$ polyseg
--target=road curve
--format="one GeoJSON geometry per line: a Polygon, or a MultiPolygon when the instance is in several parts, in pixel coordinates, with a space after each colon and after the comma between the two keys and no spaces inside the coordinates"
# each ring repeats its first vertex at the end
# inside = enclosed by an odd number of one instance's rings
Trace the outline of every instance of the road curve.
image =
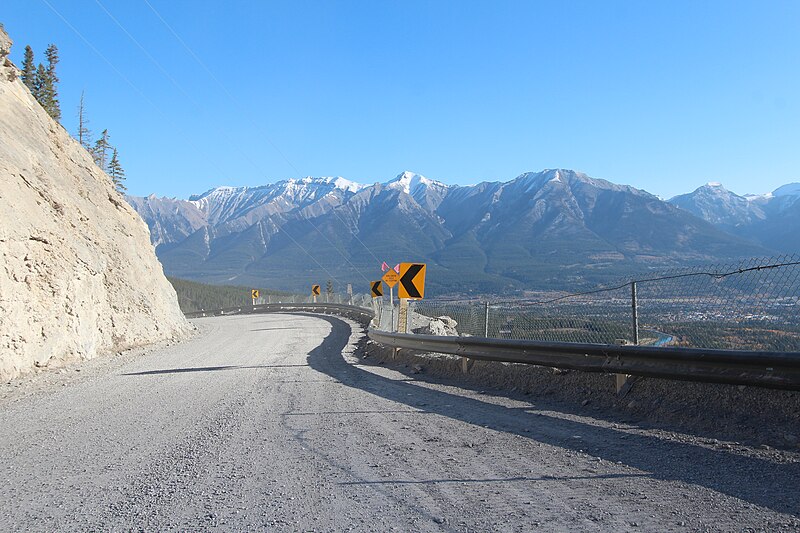
{"type": "Polygon", "coordinates": [[[764,452],[746,447],[573,414],[556,406],[459,388],[455,383],[416,379],[384,367],[359,364],[354,352],[363,332],[351,321],[323,316],[276,314],[197,319],[200,333],[190,341],[135,357],[120,357],[0,389],[0,530],[19,531],[93,530],[356,531],[683,531],[800,530],[800,459],[797,454],[764,452]]]}

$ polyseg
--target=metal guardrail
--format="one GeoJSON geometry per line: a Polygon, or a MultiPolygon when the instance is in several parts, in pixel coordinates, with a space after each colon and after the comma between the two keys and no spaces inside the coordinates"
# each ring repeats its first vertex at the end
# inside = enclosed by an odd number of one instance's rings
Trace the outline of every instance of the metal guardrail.
{"type": "Polygon", "coordinates": [[[362,321],[370,321],[374,316],[373,310],[367,308],[345,304],[321,303],[278,303],[274,304],[258,304],[254,306],[247,305],[214,310],[210,310],[185,313],[186,318],[199,318],[213,316],[222,316],[280,312],[307,312],[329,314],[339,314],[362,321]]]}
{"type": "MultiPolygon", "coordinates": [[[[371,339],[386,346],[428,352],[451,354],[479,360],[530,364],[592,372],[633,375],[690,381],[712,382],[793,390],[800,390],[800,354],[795,352],[761,352],[730,350],[554,342],[471,337],[440,336],[386,332],[370,328],[367,334],[371,339]]],[[[375,315],[371,309],[343,304],[318,304],[267,304],[188,313],[187,318],[280,312],[306,312],[343,315],[363,322],[371,321],[375,315]]]]}
{"type": "Polygon", "coordinates": [[[800,354],[789,352],[762,352],[685,348],[530,341],[474,337],[448,337],[386,332],[370,328],[369,337],[375,341],[388,346],[426,352],[445,353],[480,360],[529,364],[586,371],[644,376],[691,381],[713,382],[793,390],[800,390],[800,354]]]}

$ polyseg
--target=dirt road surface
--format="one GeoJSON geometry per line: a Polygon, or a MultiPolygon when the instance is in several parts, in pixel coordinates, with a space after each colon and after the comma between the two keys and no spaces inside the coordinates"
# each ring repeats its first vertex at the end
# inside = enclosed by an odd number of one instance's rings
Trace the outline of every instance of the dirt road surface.
{"type": "Polygon", "coordinates": [[[278,314],[198,319],[199,334],[188,342],[133,356],[112,357],[0,386],[0,531],[124,530],[333,531],[793,531],[800,529],[800,458],[797,453],[766,450],[642,428],[635,423],[613,422],[599,414],[582,417],[532,398],[513,398],[459,387],[457,382],[415,378],[386,367],[360,364],[356,352],[363,330],[353,322],[332,317],[278,314]]]}

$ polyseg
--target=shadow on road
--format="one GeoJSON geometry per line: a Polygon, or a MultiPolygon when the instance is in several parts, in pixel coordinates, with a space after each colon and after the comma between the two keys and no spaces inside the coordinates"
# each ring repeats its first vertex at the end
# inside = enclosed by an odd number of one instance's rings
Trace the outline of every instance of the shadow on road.
{"type": "Polygon", "coordinates": [[[152,370],[148,371],[135,372],[120,374],[124,376],[142,376],[153,375],[174,374],[200,372],[222,371],[229,370],[256,369],[278,368],[305,367],[310,366],[306,364],[280,364],[276,365],[237,366],[237,365],[197,367],[152,370]]]}
{"type": "Polygon", "coordinates": [[[308,354],[308,363],[314,369],[336,379],[345,385],[403,404],[474,425],[522,436],[532,440],[576,452],[585,452],[607,461],[617,462],[647,472],[652,479],[682,482],[707,488],[782,513],[800,516],[800,464],[780,464],[757,458],[747,457],[730,452],[618,430],[490,403],[441,391],[431,390],[408,381],[385,378],[346,362],[341,354],[349,340],[351,329],[346,322],[330,316],[312,315],[330,323],[332,330],[322,343],[308,354]]]}

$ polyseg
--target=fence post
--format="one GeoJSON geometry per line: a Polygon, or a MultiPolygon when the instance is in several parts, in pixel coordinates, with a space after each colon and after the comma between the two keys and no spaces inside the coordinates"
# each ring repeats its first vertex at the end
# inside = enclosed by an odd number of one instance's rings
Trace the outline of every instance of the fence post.
{"type": "Polygon", "coordinates": [[[484,337],[488,337],[489,323],[489,304],[487,300],[484,305],[485,316],[484,327],[484,337]]]}
{"type": "Polygon", "coordinates": [[[634,346],[639,344],[639,331],[638,312],[637,289],[637,285],[634,280],[631,284],[631,295],[632,317],[633,341],[634,346]]]}
{"type": "MultiPolygon", "coordinates": [[[[636,281],[631,281],[631,288],[632,334],[632,340],[634,345],[639,345],[639,340],[638,306],[637,291],[637,286],[636,281]]],[[[616,374],[615,380],[616,384],[616,389],[618,396],[623,397],[626,395],[632,385],[631,376],[626,374],[616,374]]]]}

